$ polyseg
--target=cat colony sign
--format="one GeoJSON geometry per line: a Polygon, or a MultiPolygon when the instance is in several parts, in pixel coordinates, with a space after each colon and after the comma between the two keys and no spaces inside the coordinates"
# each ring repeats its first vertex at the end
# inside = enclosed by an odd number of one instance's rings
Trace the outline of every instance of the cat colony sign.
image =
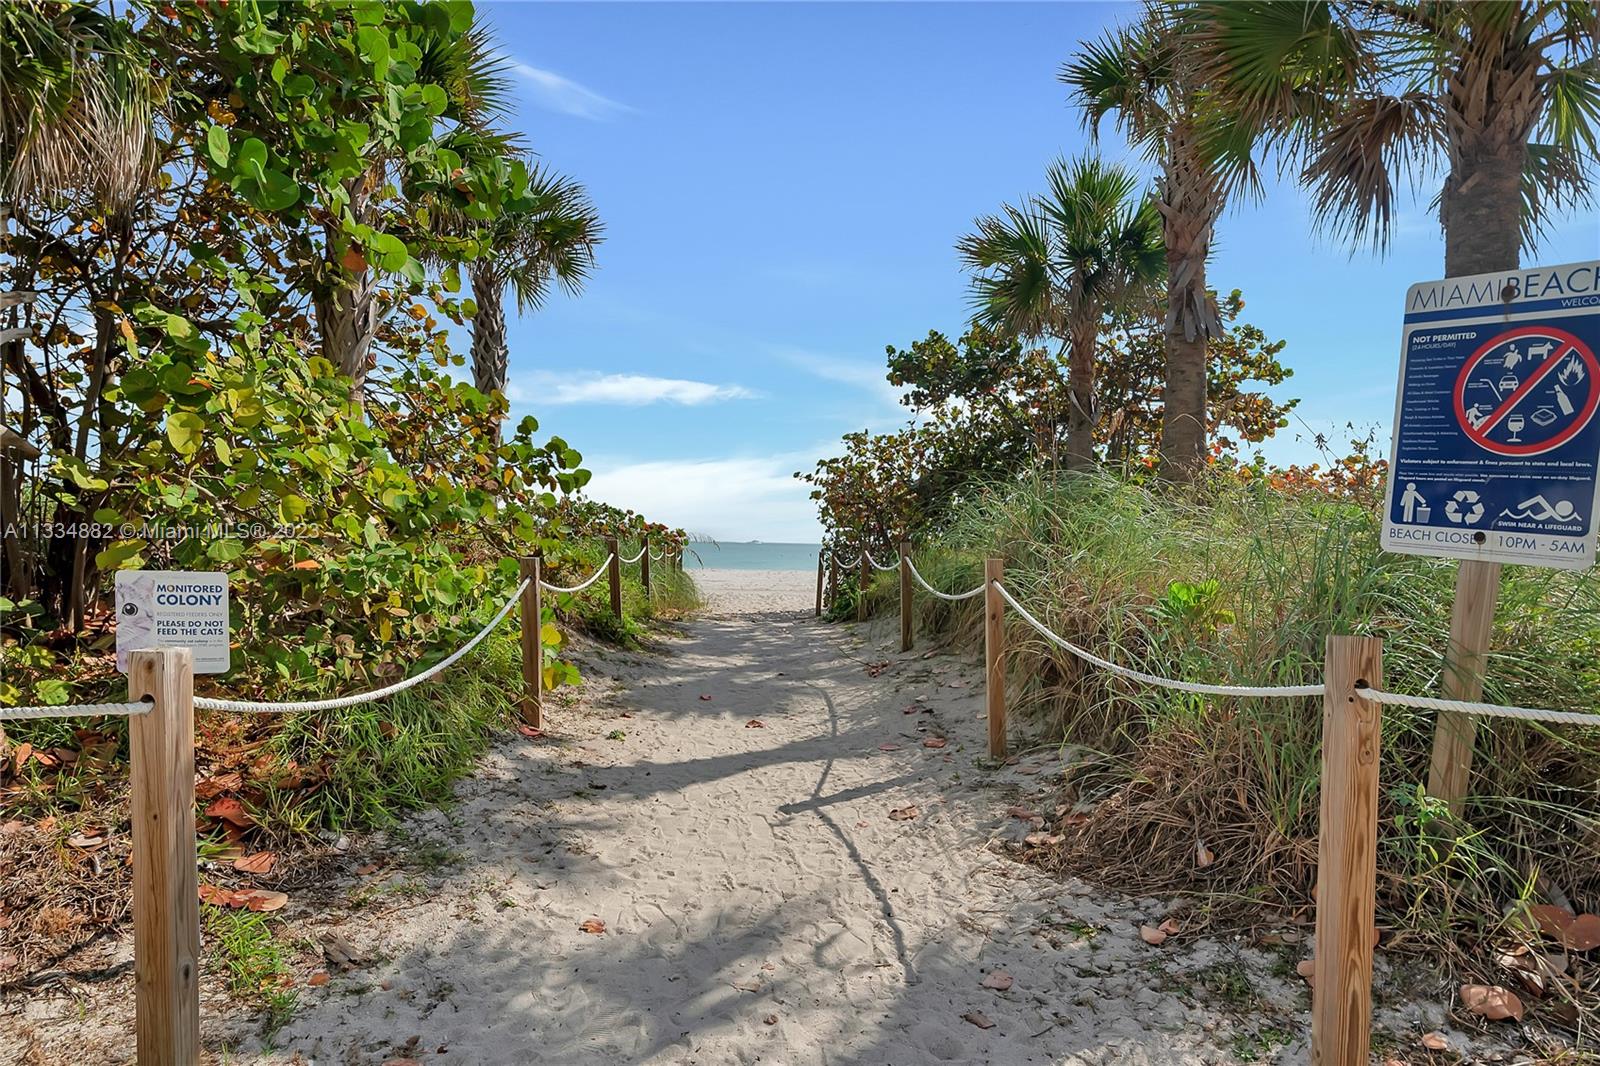
{"type": "Polygon", "coordinates": [[[127,673],[129,652],[162,647],[186,647],[192,650],[195,673],[225,673],[229,668],[230,635],[227,573],[220,572],[155,571],[133,570],[116,572],[115,581],[117,670],[127,673]]]}

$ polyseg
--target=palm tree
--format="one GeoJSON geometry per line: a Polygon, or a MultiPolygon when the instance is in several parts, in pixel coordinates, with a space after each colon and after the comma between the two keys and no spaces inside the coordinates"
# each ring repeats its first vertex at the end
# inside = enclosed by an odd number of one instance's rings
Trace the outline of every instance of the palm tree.
{"type": "Polygon", "coordinates": [[[1444,176],[1438,202],[1445,241],[1445,274],[1452,276],[1516,269],[1522,248],[1533,248],[1552,210],[1587,199],[1600,119],[1600,23],[1591,4],[1551,0],[1443,3],[1420,0],[1316,0],[1204,0],[1191,6],[1196,47],[1204,54],[1206,71],[1239,117],[1269,126],[1289,144],[1313,193],[1320,223],[1383,247],[1388,239],[1398,178],[1434,172],[1442,156],[1444,176]]]}
{"type": "Polygon", "coordinates": [[[525,205],[519,210],[510,210],[491,221],[481,237],[485,250],[467,267],[477,311],[472,321],[471,357],[476,387],[485,394],[506,389],[509,357],[504,302],[507,286],[513,291],[520,314],[542,308],[554,282],[570,293],[578,292],[595,264],[595,248],[603,239],[603,225],[582,184],[537,165],[530,167],[525,205]]]}
{"type": "Polygon", "coordinates": [[[150,70],[127,24],[110,16],[97,5],[18,0],[0,6],[0,174],[0,198],[15,203],[32,199],[54,199],[71,193],[88,194],[112,209],[124,206],[147,182],[153,170],[150,70]]]}
{"type": "Polygon", "coordinates": [[[1004,205],[1001,213],[976,219],[976,232],[963,237],[956,246],[961,259],[976,274],[972,280],[973,322],[1025,338],[1053,337],[1066,343],[1071,404],[1068,405],[1067,468],[1082,469],[1093,463],[1094,401],[1094,355],[1104,312],[1134,291],[1159,279],[1164,265],[1159,216],[1153,200],[1138,195],[1139,180],[1125,169],[1087,157],[1071,162],[1059,161],[1047,171],[1048,191],[1018,206],[1004,205]]]}
{"type": "MultiPolygon", "coordinates": [[[[417,84],[437,86],[445,92],[446,105],[438,120],[448,127],[440,136],[440,143],[473,145],[473,154],[484,155],[514,147],[515,139],[489,128],[507,112],[509,83],[504,71],[508,61],[496,50],[487,26],[477,21],[466,33],[455,33],[446,24],[429,28],[420,41],[421,56],[416,68],[417,84]]],[[[337,211],[325,225],[327,254],[315,303],[324,356],[352,380],[352,390],[359,397],[376,333],[378,278],[364,261],[351,270],[339,250],[345,247],[337,211]]],[[[377,198],[403,162],[396,154],[375,154],[361,173],[343,182],[349,215],[359,224],[381,227],[382,205],[377,198]]]]}
{"type": "Polygon", "coordinates": [[[1166,254],[1167,308],[1165,328],[1166,371],[1160,448],[1162,473],[1174,481],[1189,481],[1203,467],[1207,445],[1208,343],[1223,332],[1215,299],[1207,284],[1207,267],[1215,226],[1231,194],[1242,185],[1256,186],[1248,127],[1220,110],[1205,86],[1191,48],[1186,48],[1174,10],[1167,4],[1150,3],[1142,20],[1086,46],[1059,74],[1095,135],[1106,116],[1113,115],[1118,128],[1160,168],[1157,202],[1166,254]]]}

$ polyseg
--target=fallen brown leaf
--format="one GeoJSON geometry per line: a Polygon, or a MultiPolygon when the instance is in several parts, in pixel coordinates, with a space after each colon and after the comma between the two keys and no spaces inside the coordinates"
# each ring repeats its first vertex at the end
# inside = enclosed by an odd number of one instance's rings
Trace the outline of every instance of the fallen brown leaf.
{"type": "Polygon", "coordinates": [[[701,694],[698,698],[702,701],[712,701],[712,696],[708,694],[701,694]]]}
{"type": "Polygon", "coordinates": [[[1061,843],[1064,838],[1060,835],[1043,832],[1028,833],[1024,838],[1024,842],[1031,846],[1053,846],[1061,843]]]}
{"type": "Polygon", "coordinates": [[[1519,997],[1503,987],[1471,984],[1462,984],[1459,994],[1463,1007],[1470,1012],[1490,1020],[1503,1020],[1510,1019],[1521,1021],[1524,1015],[1524,1007],[1519,997]]]}
{"type": "Polygon", "coordinates": [[[1158,928],[1145,924],[1140,927],[1139,933],[1144,942],[1152,946],[1161,946],[1169,938],[1169,934],[1158,928]]]}
{"type": "Polygon", "coordinates": [[[205,808],[205,815],[241,828],[247,828],[255,824],[253,819],[244,808],[240,800],[233,797],[221,797],[216,799],[205,808]]]}
{"type": "Polygon", "coordinates": [[[542,729],[536,728],[526,724],[520,724],[517,731],[523,736],[532,739],[539,739],[546,735],[542,729]]]}
{"type": "Polygon", "coordinates": [[[581,931],[595,935],[603,934],[606,930],[606,924],[603,920],[596,918],[590,918],[582,922],[579,927],[581,931]]]}
{"type": "Polygon", "coordinates": [[[899,808],[891,809],[888,816],[892,820],[909,820],[917,817],[920,813],[919,808],[915,804],[899,808]]]}
{"type": "Polygon", "coordinates": [[[1199,868],[1205,868],[1211,865],[1215,862],[1215,855],[1207,846],[1203,840],[1196,840],[1196,866],[1199,868]]]}
{"type": "Polygon", "coordinates": [[[940,749],[945,747],[948,743],[947,738],[941,737],[928,737],[923,742],[923,747],[931,749],[940,749]]]}
{"type": "Polygon", "coordinates": [[[1315,963],[1313,959],[1305,959],[1296,964],[1296,972],[1309,984],[1314,985],[1315,967],[1315,963]]]}
{"type": "Polygon", "coordinates": [[[325,985],[330,981],[330,974],[326,971],[318,971],[312,974],[307,983],[313,987],[325,985]]]}
{"type": "Polygon", "coordinates": [[[245,889],[234,892],[231,906],[242,906],[252,911],[269,912],[278,910],[287,904],[289,897],[282,892],[260,889],[245,889]]]}
{"type": "Polygon", "coordinates": [[[205,884],[200,884],[198,888],[198,896],[201,902],[207,903],[218,906],[231,906],[234,895],[233,891],[223,887],[205,884]]]}
{"type": "Polygon", "coordinates": [[[776,1014],[767,1014],[763,1020],[764,1024],[771,1026],[777,1024],[779,1020],[776,1014]]]}
{"type": "Polygon", "coordinates": [[[754,729],[765,728],[765,723],[758,719],[751,719],[745,723],[745,728],[750,729],[754,729]]]}
{"type": "Polygon", "coordinates": [[[900,745],[894,743],[887,742],[879,744],[879,751],[890,751],[899,750],[900,745]]]}
{"type": "Polygon", "coordinates": [[[241,773],[226,773],[218,776],[205,778],[196,782],[195,793],[197,800],[203,801],[212,799],[225,792],[234,791],[242,787],[243,783],[241,773]]]}
{"type": "Polygon", "coordinates": [[[1600,947],[1600,915],[1592,914],[1585,914],[1577,917],[1567,928],[1563,940],[1564,945],[1569,951],[1584,952],[1600,947]]]}
{"type": "Polygon", "coordinates": [[[275,865],[276,859],[275,853],[268,851],[263,851],[235,859],[233,863],[233,868],[241,872],[262,875],[269,874],[275,865]]]}
{"type": "Polygon", "coordinates": [[[979,1028],[985,1030],[993,1028],[997,1024],[981,1012],[974,1010],[961,1015],[962,1019],[979,1028]]]}
{"type": "Polygon", "coordinates": [[[70,836],[66,842],[71,846],[88,851],[98,850],[108,844],[108,840],[104,835],[81,832],[70,836]]]}
{"type": "Polygon", "coordinates": [[[1025,807],[1019,806],[1012,806],[1007,808],[1007,814],[1012,817],[1024,820],[1029,820],[1039,817],[1036,813],[1025,807]]]}
{"type": "Polygon", "coordinates": [[[1428,1050],[1435,1051],[1449,1050],[1449,1041],[1442,1032],[1434,1031],[1421,1036],[1420,1045],[1428,1050]]]}
{"type": "Polygon", "coordinates": [[[1168,918],[1158,926],[1159,930],[1171,936],[1179,935],[1181,927],[1175,918],[1168,918]]]}
{"type": "Polygon", "coordinates": [[[1007,991],[1014,985],[1014,977],[1004,970],[996,969],[985,975],[981,983],[983,987],[999,991],[1007,991]]]}

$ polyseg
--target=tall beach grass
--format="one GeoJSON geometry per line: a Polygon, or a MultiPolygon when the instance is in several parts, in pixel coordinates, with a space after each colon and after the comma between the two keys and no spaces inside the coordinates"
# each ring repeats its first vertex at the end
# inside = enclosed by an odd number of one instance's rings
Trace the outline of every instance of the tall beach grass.
{"type": "MultiPolygon", "coordinates": [[[[1120,663],[1164,676],[1217,683],[1284,686],[1321,680],[1325,636],[1339,632],[1383,637],[1387,688],[1431,695],[1439,690],[1453,591],[1454,563],[1381,552],[1377,517],[1366,509],[1319,495],[1222,482],[1186,499],[1107,477],[1036,477],[985,492],[962,507],[942,535],[918,548],[917,566],[936,586],[957,591],[980,583],[984,556],[1005,557],[1007,587],[1055,632],[1120,663]]],[[[1068,819],[1067,841],[1053,861],[1138,890],[1195,893],[1217,906],[1292,919],[1308,915],[1316,861],[1321,699],[1217,699],[1154,689],[1089,668],[1012,617],[1007,624],[1013,706],[1039,743],[1077,748],[1064,799],[1090,817],[1068,819]]],[[[1480,725],[1469,801],[1460,820],[1423,792],[1434,726],[1432,713],[1384,707],[1379,895],[1391,946],[1424,949],[1489,943],[1518,901],[1569,902],[1580,910],[1600,910],[1600,730],[1485,719],[1480,725]]],[[[1489,701],[1579,711],[1600,711],[1600,573],[1507,567],[1484,692],[1489,701]]],[[[981,600],[954,605],[918,597],[919,625],[955,645],[977,643],[981,600]]],[[[895,611],[894,575],[883,575],[868,593],[875,611],[895,611]]]]}

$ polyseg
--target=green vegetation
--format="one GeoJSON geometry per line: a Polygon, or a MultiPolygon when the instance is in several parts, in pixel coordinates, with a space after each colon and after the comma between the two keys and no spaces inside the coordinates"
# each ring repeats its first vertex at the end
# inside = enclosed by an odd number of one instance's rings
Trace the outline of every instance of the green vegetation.
{"type": "Polygon", "coordinates": [[[221,959],[226,975],[226,987],[231,994],[265,1015],[264,1028],[270,1035],[288,1021],[298,1000],[286,947],[277,937],[275,927],[279,923],[268,914],[207,906],[202,909],[206,935],[212,955],[221,959]]]}
{"type": "MultiPolygon", "coordinates": [[[[1040,620],[1068,639],[1127,666],[1170,677],[1224,684],[1291,685],[1319,680],[1327,633],[1373,634],[1385,640],[1385,684],[1398,692],[1434,692],[1440,677],[1454,571],[1450,562],[1381,553],[1373,508],[1313,485],[1213,479],[1194,495],[1177,496],[1108,477],[1035,475],[997,487],[959,508],[937,545],[916,554],[917,565],[935,586],[957,591],[981,583],[984,556],[1005,557],[1007,584],[1040,620]]],[[[1308,905],[1314,880],[1321,710],[1320,699],[1211,699],[1137,685],[1090,668],[1011,618],[1013,705],[1031,713],[1042,742],[1089,749],[1068,780],[1068,798],[1097,804],[1088,823],[1069,829],[1062,864],[1144,891],[1206,891],[1234,904],[1292,914],[1308,905]],[[1216,857],[1210,865],[1196,861],[1201,846],[1216,857]]],[[[1600,731],[1500,722],[1482,731],[1468,808],[1459,822],[1419,791],[1430,753],[1433,714],[1385,707],[1379,924],[1402,931],[1415,949],[1490,943],[1512,904],[1556,888],[1577,901],[1600,895],[1600,794],[1600,731]]],[[[1600,573],[1512,568],[1506,576],[1485,695],[1495,702],[1585,711],[1600,703],[1600,573]]],[[[960,645],[980,638],[981,600],[955,604],[920,597],[917,621],[926,633],[960,645]]],[[[897,610],[895,577],[882,574],[870,592],[876,611],[897,610]]]]}
{"type": "MultiPolygon", "coordinates": [[[[535,417],[508,418],[504,308],[508,288],[523,311],[537,310],[555,287],[576,294],[595,266],[604,228],[582,185],[536,164],[519,136],[503,130],[510,83],[497,46],[470,3],[172,5],[137,1],[126,8],[25,0],[0,10],[6,77],[0,84],[0,191],[9,221],[0,242],[7,287],[38,294],[4,313],[7,403],[0,453],[5,566],[0,597],[0,704],[62,704],[120,698],[109,599],[118,569],[226,570],[230,584],[233,670],[198,680],[202,695],[289,701],[370,690],[427,668],[479,630],[518,585],[518,556],[541,552],[552,580],[570,585],[600,564],[604,537],[675,553],[684,533],[582,496],[590,475],[569,441],[541,436],[535,417]],[[457,329],[470,335],[472,368],[455,348],[457,329]]],[[[311,830],[371,825],[443,796],[509,714],[520,679],[513,620],[445,678],[386,701],[317,714],[199,716],[197,757],[209,801],[238,802],[239,820],[213,819],[208,845],[290,840],[311,830]]],[[[127,722],[36,721],[0,733],[0,791],[10,808],[119,820],[127,722]]],[[[548,598],[540,629],[549,689],[580,679],[563,650],[572,631],[634,643],[652,619],[678,616],[696,602],[691,580],[662,566],[649,600],[627,565],[623,619],[611,617],[604,590],[548,598]]]]}

